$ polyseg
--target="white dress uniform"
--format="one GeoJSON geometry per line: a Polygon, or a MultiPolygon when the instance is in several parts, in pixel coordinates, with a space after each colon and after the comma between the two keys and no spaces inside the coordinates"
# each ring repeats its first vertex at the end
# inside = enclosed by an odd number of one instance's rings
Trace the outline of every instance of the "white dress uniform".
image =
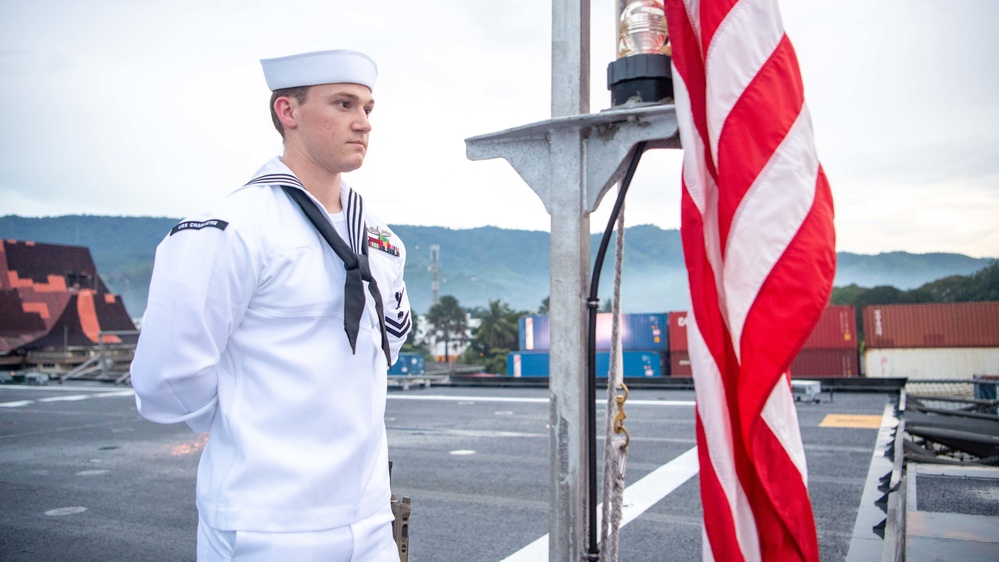
{"type": "MultiPolygon", "coordinates": [[[[367,292],[354,353],[344,331],[344,265],[280,185],[302,186],[278,157],[258,171],[253,181],[229,194],[217,210],[181,222],[158,246],[147,307],[131,373],[138,410],[143,417],[158,423],[186,422],[195,432],[211,431],[197,471],[197,506],[201,521],[216,530],[280,533],[322,531],[379,519],[391,520],[387,446],[384,419],[388,370],[376,308],[367,292]]],[[[345,212],[331,216],[315,202],[356,253],[367,243],[371,271],[380,291],[393,362],[411,326],[409,301],[403,278],[406,248],[392,230],[362,205],[360,197],[343,182],[340,197],[345,212]]]]}

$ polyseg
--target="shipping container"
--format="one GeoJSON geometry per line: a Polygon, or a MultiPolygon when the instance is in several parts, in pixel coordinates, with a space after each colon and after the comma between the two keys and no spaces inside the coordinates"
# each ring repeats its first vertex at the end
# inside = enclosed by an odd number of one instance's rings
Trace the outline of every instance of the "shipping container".
{"type": "MultiPolygon", "coordinates": [[[[855,308],[850,306],[831,305],[824,310],[815,327],[803,345],[803,349],[831,349],[858,350],[858,336],[856,323],[855,308]]],[[[858,371],[854,369],[854,377],[858,371]]],[[[853,363],[856,365],[856,358],[853,363]]]]}
{"type": "MultiPolygon", "coordinates": [[[[623,376],[629,378],[666,377],[664,369],[666,356],[664,352],[652,351],[622,351],[622,358],[623,376]]],[[[597,377],[604,378],[608,376],[610,365],[610,353],[597,353],[595,370],[597,377]]]]}
{"type": "MultiPolygon", "coordinates": [[[[623,350],[667,351],[667,313],[630,313],[621,315],[621,344],[623,350]]],[[[550,351],[551,347],[549,317],[544,315],[521,316],[519,328],[519,350],[524,351],[550,351]]],[[[596,347],[598,351],[610,350],[613,322],[612,313],[598,313],[596,325],[596,347]]]]}
{"type": "MultiPolygon", "coordinates": [[[[790,370],[793,378],[834,377],[860,377],[858,353],[854,350],[846,350],[832,349],[828,350],[814,349],[803,349],[792,362],[790,370]]],[[[675,378],[692,377],[692,368],[688,351],[669,351],[669,376],[675,378]]]]}
{"type": "Polygon", "coordinates": [[[790,370],[793,379],[828,377],[860,377],[858,351],[854,349],[802,349],[791,363],[790,370]]]}
{"type": "MultiPolygon", "coordinates": [[[[858,342],[855,311],[852,306],[827,306],[812,332],[803,345],[803,349],[858,349],[858,342]]],[[[669,339],[668,350],[673,351],[688,351],[687,328],[687,311],[672,311],[668,313],[669,323],[669,339]]]]}
{"type": "Polygon", "coordinates": [[[392,365],[387,374],[394,376],[417,376],[425,374],[425,359],[422,353],[418,353],[404,352],[399,354],[397,361],[392,365]]]}
{"type": "Polygon", "coordinates": [[[668,327],[669,337],[668,348],[671,352],[676,351],[688,352],[687,329],[687,311],[672,311],[668,313],[668,327]]]}
{"type": "Polygon", "coordinates": [[[675,351],[671,350],[669,353],[670,362],[669,376],[675,378],[692,377],[692,369],[688,351],[675,351]]]}
{"type": "Polygon", "coordinates": [[[867,349],[864,354],[864,377],[875,378],[946,379],[971,379],[975,375],[999,375],[999,348],[917,348],[867,349]]]}
{"type": "Polygon", "coordinates": [[[519,323],[519,350],[524,351],[550,351],[550,341],[549,318],[547,315],[530,315],[521,317],[519,323]]]}
{"type": "Polygon", "coordinates": [[[512,352],[508,354],[507,361],[507,375],[514,377],[548,377],[550,373],[549,364],[549,352],[545,351],[530,351],[528,352],[512,352]]]}
{"type": "Polygon", "coordinates": [[[883,305],[864,307],[862,311],[865,345],[866,349],[881,348],[990,348],[999,347],[999,301],[989,302],[883,305]]]}
{"type": "MultiPolygon", "coordinates": [[[[664,364],[665,354],[657,351],[622,351],[622,358],[623,376],[629,378],[652,377],[664,377],[664,364]]],[[[508,355],[507,364],[507,375],[514,377],[548,377],[550,373],[550,352],[513,352],[508,355]]],[[[598,352],[596,356],[595,373],[598,378],[606,378],[609,370],[610,352],[598,352]]]]}

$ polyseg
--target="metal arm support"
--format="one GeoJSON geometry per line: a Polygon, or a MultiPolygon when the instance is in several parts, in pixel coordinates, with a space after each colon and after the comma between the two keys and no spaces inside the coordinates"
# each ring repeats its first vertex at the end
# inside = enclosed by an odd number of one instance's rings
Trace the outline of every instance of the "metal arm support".
{"type": "Polygon", "coordinates": [[[584,172],[584,212],[589,213],[595,211],[606,192],[623,178],[631,153],[638,142],[646,141],[649,148],[680,148],[674,104],[657,104],[607,110],[599,113],[561,117],[466,139],[466,155],[471,160],[505,158],[522,178],[540,197],[548,213],[552,214],[550,198],[552,166],[551,161],[551,136],[557,132],[578,132],[582,143],[584,172]]]}

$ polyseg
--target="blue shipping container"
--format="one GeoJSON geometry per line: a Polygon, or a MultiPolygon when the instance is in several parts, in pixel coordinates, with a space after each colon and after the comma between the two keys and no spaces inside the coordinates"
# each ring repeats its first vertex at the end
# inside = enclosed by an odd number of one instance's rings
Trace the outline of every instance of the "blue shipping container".
{"type": "MultiPolygon", "coordinates": [[[[622,314],[621,325],[622,350],[649,350],[668,351],[668,326],[666,313],[630,313],[622,314]]],[[[532,315],[519,318],[519,351],[549,351],[551,347],[549,316],[545,315],[532,315]]],[[[611,347],[612,323],[612,313],[598,313],[596,327],[596,351],[609,351],[611,347]]]]}
{"type": "MultiPolygon", "coordinates": [[[[664,377],[664,366],[665,354],[657,351],[622,351],[623,376],[629,378],[648,377],[664,377]]],[[[513,377],[548,377],[550,373],[550,352],[513,352],[508,354],[507,365],[507,375],[513,377]]],[[[597,378],[606,378],[609,370],[610,352],[597,352],[595,370],[597,378]]]]}
{"type": "Polygon", "coordinates": [[[550,351],[549,317],[546,315],[531,315],[521,317],[519,323],[519,351],[550,351]]]}
{"type": "Polygon", "coordinates": [[[508,354],[507,363],[507,375],[514,377],[549,377],[549,352],[513,352],[508,354]]]}
{"type": "Polygon", "coordinates": [[[398,376],[415,376],[425,374],[425,359],[423,355],[419,353],[404,352],[399,354],[398,358],[395,364],[389,369],[388,374],[398,376]]]}

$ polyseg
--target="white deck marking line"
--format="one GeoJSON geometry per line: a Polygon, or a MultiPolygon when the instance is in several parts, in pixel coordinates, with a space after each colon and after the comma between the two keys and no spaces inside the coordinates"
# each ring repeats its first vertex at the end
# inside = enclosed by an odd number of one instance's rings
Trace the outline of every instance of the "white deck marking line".
{"type": "Polygon", "coordinates": [[[491,402],[512,402],[535,403],[548,403],[550,398],[526,398],[504,397],[482,397],[460,396],[430,395],[389,395],[388,400],[405,400],[428,401],[451,401],[455,402],[466,401],[491,402]]]}
{"type": "MultiPolygon", "coordinates": [[[[388,400],[444,401],[463,402],[501,402],[508,403],[512,402],[527,403],[548,403],[550,398],[542,398],[492,397],[458,396],[434,395],[389,395],[388,400]]],[[[626,405],[659,406],[688,406],[693,407],[696,403],[692,400],[633,400],[627,400],[626,405]]],[[[605,404],[606,400],[599,400],[597,404],[605,404]]]]}
{"type": "MultiPolygon", "coordinates": [[[[78,395],[59,396],[40,398],[36,400],[25,400],[6,402],[0,402],[0,407],[12,408],[17,407],[21,407],[37,403],[41,403],[65,401],[78,401],[92,398],[109,397],[122,397],[134,395],[134,390],[128,388],[127,390],[107,391],[86,395],[76,394],[78,395]]],[[[59,389],[60,390],[72,390],[67,388],[59,389]]]]}
{"type": "MultiPolygon", "coordinates": [[[[626,406],[636,405],[653,406],[659,405],[670,406],[687,406],[691,407],[695,406],[695,400],[646,400],[630,399],[625,402],[626,406]]],[[[606,403],[606,401],[598,401],[598,403],[606,403]]]]}
{"type": "Polygon", "coordinates": [[[67,385],[66,386],[60,385],[55,386],[45,385],[15,385],[5,384],[0,386],[0,391],[5,390],[23,390],[46,391],[73,392],[106,392],[109,387],[91,387],[67,385]]]}
{"type": "MultiPolygon", "coordinates": [[[[425,395],[406,396],[402,395],[389,395],[388,400],[446,401],[455,402],[522,403],[548,403],[550,398],[485,397],[465,396],[425,395]]],[[[94,397],[121,397],[134,395],[134,390],[130,389],[115,391],[108,391],[104,389],[71,388],[63,387],[47,388],[34,386],[35,387],[5,387],[10,389],[94,392],[89,396],[81,395],[41,398],[36,402],[74,401],[94,397]]],[[[630,406],[650,406],[693,407],[696,403],[691,400],[640,400],[632,399],[626,403],[630,406]]],[[[31,400],[0,403],[0,407],[18,407],[28,405],[37,401],[31,400]]],[[[606,402],[598,401],[598,406],[606,402]]]]}
{"type": "Polygon", "coordinates": [[[9,408],[26,406],[35,403],[33,400],[23,400],[21,401],[16,401],[0,403],[0,407],[5,407],[9,408]]]}
{"type": "Polygon", "coordinates": [[[105,392],[93,395],[93,397],[115,397],[134,396],[134,390],[129,389],[127,390],[105,392]]]}
{"type": "Polygon", "coordinates": [[[69,395],[67,396],[58,396],[38,399],[37,402],[46,402],[69,401],[75,401],[86,400],[92,396],[86,395],[69,395]]]}
{"type": "MultiPolygon", "coordinates": [[[[697,473],[699,469],[697,449],[695,446],[624,490],[621,527],[623,527],[664,498],[697,473]]],[[[544,562],[548,560],[549,537],[547,534],[505,559],[501,562],[544,562]]],[[[597,528],[601,526],[602,503],[597,508],[597,528]]]]}

